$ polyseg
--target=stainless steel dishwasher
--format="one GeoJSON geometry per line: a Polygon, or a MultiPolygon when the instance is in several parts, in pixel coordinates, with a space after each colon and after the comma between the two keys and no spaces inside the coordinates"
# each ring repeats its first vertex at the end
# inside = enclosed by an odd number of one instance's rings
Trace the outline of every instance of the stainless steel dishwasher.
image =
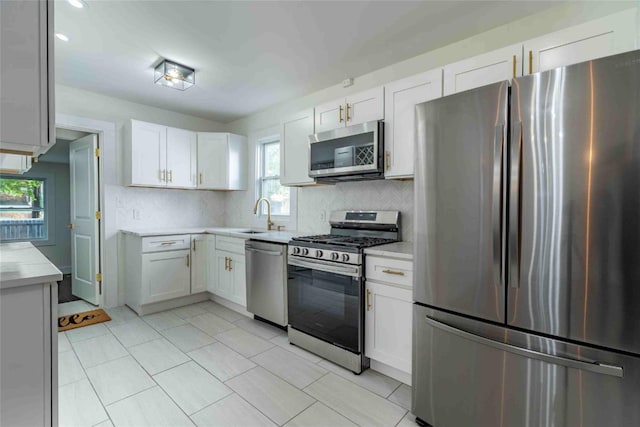
{"type": "Polygon", "coordinates": [[[275,243],[253,240],[247,240],[245,244],[247,289],[247,310],[256,316],[283,327],[288,324],[287,307],[287,256],[286,245],[275,243]]]}

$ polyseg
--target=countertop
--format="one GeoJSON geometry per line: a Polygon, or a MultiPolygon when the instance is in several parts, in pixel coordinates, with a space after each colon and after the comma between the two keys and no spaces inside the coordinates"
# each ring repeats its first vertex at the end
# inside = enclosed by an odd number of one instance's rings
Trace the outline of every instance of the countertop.
{"type": "Polygon", "coordinates": [[[397,242],[394,243],[366,248],[364,252],[367,255],[372,255],[403,259],[409,260],[413,260],[413,242],[397,242]]]}
{"type": "Polygon", "coordinates": [[[14,243],[0,243],[0,288],[3,289],[43,283],[49,283],[62,280],[62,272],[44,256],[38,249],[28,242],[16,242],[14,243]]]}
{"type": "Polygon", "coordinates": [[[241,238],[266,241],[278,243],[288,243],[291,238],[303,235],[303,233],[299,233],[286,231],[271,231],[248,228],[212,227],[192,227],[188,228],[156,228],[126,229],[119,230],[123,233],[142,237],[187,234],[209,234],[224,235],[241,238]],[[251,230],[260,231],[260,233],[254,234],[249,234],[241,232],[251,230]]]}

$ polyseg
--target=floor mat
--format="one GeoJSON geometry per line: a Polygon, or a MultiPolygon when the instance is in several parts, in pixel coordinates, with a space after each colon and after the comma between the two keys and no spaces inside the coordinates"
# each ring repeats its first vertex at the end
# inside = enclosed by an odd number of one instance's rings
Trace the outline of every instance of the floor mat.
{"type": "Polygon", "coordinates": [[[89,311],[62,316],[58,318],[58,322],[59,332],[91,325],[103,322],[110,321],[111,319],[107,313],[102,309],[97,309],[89,311]]]}

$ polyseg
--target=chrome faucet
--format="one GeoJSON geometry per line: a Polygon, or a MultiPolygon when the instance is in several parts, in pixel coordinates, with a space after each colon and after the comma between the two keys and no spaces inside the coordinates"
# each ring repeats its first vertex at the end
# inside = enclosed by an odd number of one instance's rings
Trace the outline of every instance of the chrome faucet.
{"type": "Polygon", "coordinates": [[[256,202],[254,208],[254,214],[256,214],[257,216],[258,211],[258,207],[261,201],[262,201],[266,202],[267,206],[267,228],[268,230],[272,230],[274,225],[275,225],[271,220],[271,208],[270,201],[266,198],[262,197],[264,198],[259,198],[256,202]]]}

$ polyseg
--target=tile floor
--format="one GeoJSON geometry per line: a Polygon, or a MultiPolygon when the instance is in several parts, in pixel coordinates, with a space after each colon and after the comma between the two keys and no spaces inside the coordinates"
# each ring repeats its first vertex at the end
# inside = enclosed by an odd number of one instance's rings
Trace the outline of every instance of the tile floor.
{"type": "MultiPolygon", "coordinates": [[[[113,321],[59,333],[59,426],[252,426],[415,426],[415,418],[409,413],[411,388],[370,369],[358,376],[313,354],[289,344],[285,331],[246,317],[211,301],[201,303],[142,317],[125,307],[107,310],[113,321]]],[[[80,300],[58,306],[61,314],[93,309],[90,305],[80,300]]]]}

